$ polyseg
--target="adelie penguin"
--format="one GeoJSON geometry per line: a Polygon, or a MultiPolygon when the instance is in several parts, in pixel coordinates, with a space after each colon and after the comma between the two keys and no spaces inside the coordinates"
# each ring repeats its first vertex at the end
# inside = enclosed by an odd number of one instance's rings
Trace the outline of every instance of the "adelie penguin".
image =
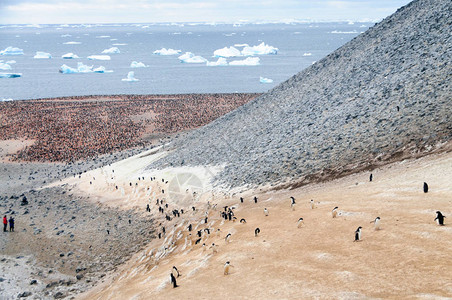
{"type": "Polygon", "coordinates": [[[232,237],[231,233],[228,233],[225,238],[225,242],[228,243],[229,243],[230,239],[231,235],[232,237]]]}
{"type": "Polygon", "coordinates": [[[424,193],[427,193],[428,191],[428,184],[425,182],[424,181],[423,188],[424,193]]]}
{"type": "Polygon", "coordinates": [[[436,220],[438,225],[443,226],[444,226],[444,220],[445,216],[443,215],[442,214],[440,211],[436,211],[436,218],[433,220],[436,220]]]}
{"type": "Polygon", "coordinates": [[[295,198],[291,196],[290,199],[291,197],[291,207],[294,212],[295,210],[295,204],[296,206],[295,198]]]}
{"type": "Polygon", "coordinates": [[[257,227],[255,230],[255,237],[257,237],[259,235],[260,231],[259,227],[258,229],[257,227]]]}
{"type": "Polygon", "coordinates": [[[299,218],[297,222],[297,226],[298,228],[302,227],[303,223],[303,218],[299,218]]]}
{"type": "Polygon", "coordinates": [[[173,288],[175,288],[179,286],[177,285],[175,275],[174,277],[173,273],[170,273],[171,281],[172,285],[173,283],[173,288]]]}
{"type": "Polygon", "coordinates": [[[246,222],[246,221],[243,217],[240,221],[240,223],[241,223],[245,224],[246,222]]]}
{"type": "Polygon", "coordinates": [[[373,178],[373,174],[371,173],[369,177],[369,181],[372,182],[373,178]]]}
{"type": "Polygon", "coordinates": [[[269,213],[267,209],[268,208],[264,208],[264,215],[267,216],[269,215],[269,213]]]}
{"type": "Polygon", "coordinates": [[[354,241],[357,242],[361,240],[361,232],[362,228],[360,225],[355,232],[355,237],[354,241]]]}
{"type": "Polygon", "coordinates": [[[228,275],[230,270],[230,267],[234,267],[229,263],[231,262],[227,261],[224,266],[224,275],[228,275]]]}
{"type": "Polygon", "coordinates": [[[176,277],[178,278],[180,275],[180,274],[176,266],[173,266],[172,270],[172,274],[176,277]]]}
{"type": "Polygon", "coordinates": [[[370,223],[374,223],[374,229],[376,230],[380,230],[380,217],[376,217],[375,220],[370,222],[370,223]]]}
{"type": "Polygon", "coordinates": [[[337,216],[338,211],[338,207],[337,206],[333,208],[332,213],[332,218],[336,218],[337,216]]]}

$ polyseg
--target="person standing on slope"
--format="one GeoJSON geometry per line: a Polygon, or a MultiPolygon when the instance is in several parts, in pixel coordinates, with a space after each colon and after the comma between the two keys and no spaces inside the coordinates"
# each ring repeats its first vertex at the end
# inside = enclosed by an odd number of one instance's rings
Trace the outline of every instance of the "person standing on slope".
{"type": "Polygon", "coordinates": [[[9,227],[10,227],[9,231],[12,232],[14,232],[14,223],[15,221],[13,217],[11,216],[10,215],[9,223],[9,227]]]}
{"type": "Polygon", "coordinates": [[[2,231],[7,232],[7,227],[8,221],[6,215],[5,215],[3,219],[3,222],[4,230],[2,231]]]}

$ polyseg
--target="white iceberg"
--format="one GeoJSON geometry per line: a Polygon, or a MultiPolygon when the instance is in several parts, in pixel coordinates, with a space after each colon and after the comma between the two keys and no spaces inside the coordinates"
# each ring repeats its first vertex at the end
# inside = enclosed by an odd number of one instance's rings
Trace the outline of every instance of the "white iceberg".
{"type": "Polygon", "coordinates": [[[68,34],[65,34],[61,35],[61,37],[70,37],[73,35],[68,34]]]}
{"type": "Polygon", "coordinates": [[[201,56],[194,56],[192,57],[181,60],[179,60],[183,63],[206,63],[207,61],[208,60],[201,56]]]}
{"type": "Polygon", "coordinates": [[[160,55],[176,55],[181,53],[181,50],[177,50],[171,49],[162,48],[162,49],[153,51],[153,54],[160,55]]]}
{"type": "Polygon", "coordinates": [[[104,35],[100,36],[96,36],[96,38],[110,38],[110,36],[108,35],[104,35]]]}
{"type": "Polygon", "coordinates": [[[17,62],[14,60],[10,60],[5,63],[7,64],[14,64],[17,62]]]}
{"type": "Polygon", "coordinates": [[[219,57],[217,61],[215,62],[206,62],[206,66],[227,66],[228,64],[227,59],[223,57],[219,57]]]}
{"type": "Polygon", "coordinates": [[[249,45],[245,43],[246,44],[234,44],[235,47],[242,47],[249,46],[249,45]]]}
{"type": "Polygon", "coordinates": [[[134,61],[132,61],[132,63],[130,65],[131,68],[141,68],[148,67],[150,66],[143,64],[145,63],[134,61]]]}
{"type": "Polygon", "coordinates": [[[66,59],[75,59],[79,58],[76,54],[72,53],[67,53],[61,56],[63,57],[61,58],[66,59]]]}
{"type": "Polygon", "coordinates": [[[262,43],[256,46],[245,46],[241,52],[243,56],[265,55],[272,54],[277,54],[277,53],[279,49],[272,46],[266,45],[263,41],[262,43]]]}
{"type": "Polygon", "coordinates": [[[120,53],[120,50],[116,47],[111,47],[111,48],[103,50],[102,53],[105,54],[115,54],[120,53]]]}
{"type": "Polygon", "coordinates": [[[15,47],[10,46],[5,49],[1,51],[0,50],[0,55],[22,55],[24,54],[23,49],[22,49],[15,47]]]}
{"type": "Polygon", "coordinates": [[[66,42],[62,44],[69,45],[76,45],[81,44],[81,42],[69,41],[71,42],[66,42]]]}
{"type": "Polygon", "coordinates": [[[0,62],[0,70],[10,70],[13,68],[7,63],[0,62]]]}
{"type": "Polygon", "coordinates": [[[111,57],[108,55],[91,55],[87,57],[89,60],[111,60],[111,57]]]}
{"type": "Polygon", "coordinates": [[[110,73],[114,71],[110,70],[106,70],[105,67],[101,66],[100,66],[97,68],[93,69],[93,72],[98,73],[110,73]]]}
{"type": "Polygon", "coordinates": [[[356,30],[352,31],[341,31],[333,30],[335,31],[331,31],[330,33],[335,34],[357,34],[358,32],[356,30]]]}
{"type": "Polygon", "coordinates": [[[260,77],[260,83],[264,83],[265,84],[269,83],[273,83],[273,80],[268,78],[260,77]]]}
{"type": "Polygon", "coordinates": [[[132,82],[139,81],[139,79],[136,79],[134,76],[134,72],[132,71],[130,71],[127,76],[128,77],[121,80],[123,81],[132,82]]]}
{"type": "Polygon", "coordinates": [[[239,60],[231,61],[229,64],[229,65],[234,66],[256,66],[260,64],[260,59],[257,57],[249,57],[243,60],[239,60]]]}
{"type": "Polygon", "coordinates": [[[51,54],[49,53],[38,51],[37,51],[34,57],[36,59],[48,59],[52,58],[51,54]]]}
{"type": "Polygon", "coordinates": [[[196,56],[191,52],[185,52],[184,54],[179,56],[178,59],[182,61],[193,57],[196,56]]]}
{"type": "Polygon", "coordinates": [[[225,47],[221,49],[218,49],[214,51],[214,57],[223,57],[227,58],[230,57],[234,57],[241,56],[241,52],[237,48],[230,46],[232,47],[225,47]]]}
{"type": "Polygon", "coordinates": [[[22,75],[22,73],[0,73],[0,78],[14,78],[21,77],[22,75]]]}
{"type": "Polygon", "coordinates": [[[311,56],[312,56],[312,53],[304,53],[303,55],[304,57],[311,56]]]}
{"type": "Polygon", "coordinates": [[[109,73],[114,71],[108,70],[104,70],[106,69],[102,66],[101,66],[93,70],[93,66],[84,65],[82,62],[78,62],[77,68],[72,68],[64,64],[60,67],[60,73],[66,74],[81,73],[94,73],[92,72],[101,73],[109,73]]]}
{"type": "Polygon", "coordinates": [[[116,43],[111,45],[115,46],[124,46],[129,44],[126,43],[116,43]]]}

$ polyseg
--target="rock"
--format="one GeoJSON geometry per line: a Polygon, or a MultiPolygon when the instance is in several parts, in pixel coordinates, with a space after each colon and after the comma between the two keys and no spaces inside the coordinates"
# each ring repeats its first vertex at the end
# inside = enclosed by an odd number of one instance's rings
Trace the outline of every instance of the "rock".
{"type": "Polygon", "coordinates": [[[30,285],[36,285],[37,284],[37,280],[31,280],[30,283],[30,285]]]}
{"type": "Polygon", "coordinates": [[[18,297],[21,298],[25,298],[30,296],[33,294],[30,292],[23,292],[19,294],[18,297]]]}
{"type": "Polygon", "coordinates": [[[84,276],[83,274],[77,274],[76,277],[77,280],[81,280],[84,276]]]}
{"type": "Polygon", "coordinates": [[[53,299],[60,299],[66,297],[66,296],[63,292],[59,291],[60,292],[55,293],[53,297],[55,298],[53,299]]]}

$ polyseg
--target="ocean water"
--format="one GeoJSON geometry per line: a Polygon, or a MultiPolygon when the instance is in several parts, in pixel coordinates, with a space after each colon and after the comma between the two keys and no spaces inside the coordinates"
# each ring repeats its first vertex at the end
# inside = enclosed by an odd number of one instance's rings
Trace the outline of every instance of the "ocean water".
{"type": "MultiPolygon", "coordinates": [[[[239,26],[231,24],[212,25],[202,24],[155,24],[151,25],[129,24],[107,25],[41,25],[40,27],[13,25],[0,26],[0,51],[10,46],[23,49],[24,55],[10,56],[0,55],[0,59],[4,62],[15,60],[11,70],[0,70],[9,73],[23,73],[19,78],[0,78],[0,100],[9,99],[15,100],[82,95],[139,94],[201,93],[264,92],[272,88],[328,54],[353,38],[373,24],[367,23],[339,23],[283,24],[244,24],[239,26]],[[177,56],[161,56],[152,53],[162,48],[175,49],[200,55],[210,61],[216,61],[212,53],[218,49],[239,44],[257,45],[263,42],[279,49],[277,55],[260,55],[260,66],[224,66],[210,67],[205,64],[181,63],[177,56]],[[96,67],[102,66],[114,72],[107,73],[63,74],[58,71],[63,64],[76,68],[77,62],[96,67]],[[87,56],[100,55],[103,50],[115,46],[119,48],[120,54],[110,54],[110,61],[88,60],[87,56]],[[52,59],[34,59],[37,50],[52,54],[52,59]],[[135,71],[135,77],[140,81],[132,82],[122,81],[130,71],[135,71]],[[149,68],[130,68],[131,61],[144,62],[149,68]],[[81,59],[62,59],[61,56],[70,52],[77,54],[81,59]],[[272,79],[274,83],[266,84],[260,83],[260,77],[272,79]],[[64,44],[73,41],[81,44],[64,44]]],[[[245,57],[227,58],[228,61],[245,59],[245,57]]]]}

